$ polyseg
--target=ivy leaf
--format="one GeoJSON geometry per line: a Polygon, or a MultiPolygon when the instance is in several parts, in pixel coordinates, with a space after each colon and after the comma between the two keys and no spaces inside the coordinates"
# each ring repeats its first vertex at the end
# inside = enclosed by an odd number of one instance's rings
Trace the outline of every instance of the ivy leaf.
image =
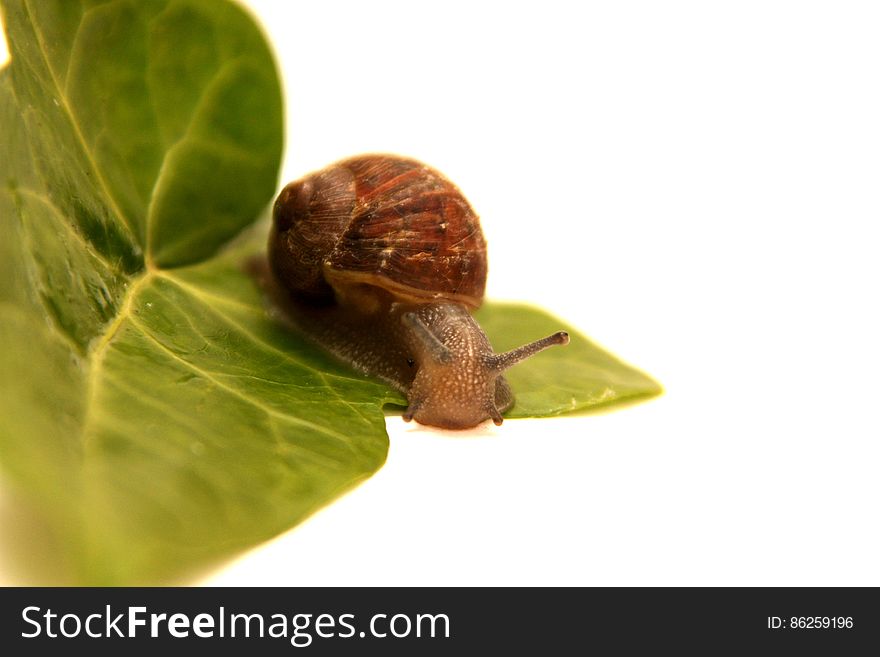
{"type": "Polygon", "coordinates": [[[520,304],[500,303],[486,303],[475,315],[490,339],[496,351],[504,351],[563,329],[568,331],[572,341],[564,348],[554,347],[509,369],[505,374],[516,397],[515,406],[505,415],[511,418],[546,417],[632,402],[658,395],[662,390],[661,386],[645,374],[621,361],[563,322],[536,308],[520,304]]]}
{"type": "Polygon", "coordinates": [[[383,463],[388,446],[380,404],[397,396],[309,350],[267,318],[254,287],[240,271],[241,248],[258,248],[246,241],[217,252],[258,215],[274,194],[282,145],[281,98],[276,70],[264,39],[249,17],[233,4],[215,1],[74,3],[9,1],[2,3],[13,62],[0,76],[0,115],[2,119],[0,217],[2,278],[0,340],[0,459],[11,480],[28,493],[56,533],[76,582],[125,583],[154,581],[277,534],[374,471],[383,463]]]}
{"type": "MultiPolygon", "coordinates": [[[[265,247],[265,224],[253,223],[275,193],[282,145],[282,104],[277,72],[265,40],[248,15],[232,3],[217,0],[73,1],[1,0],[12,62],[0,75],[0,437],[0,461],[6,477],[45,519],[71,582],[94,584],[152,583],[185,573],[284,531],[379,469],[389,448],[382,406],[406,403],[398,392],[348,370],[274,322],[242,264],[265,247]]],[[[550,415],[657,393],[656,384],[573,333],[572,344],[518,366],[509,375],[519,400],[511,416],[550,415]]],[[[537,310],[487,303],[480,317],[498,350],[565,326],[537,310]]]]}

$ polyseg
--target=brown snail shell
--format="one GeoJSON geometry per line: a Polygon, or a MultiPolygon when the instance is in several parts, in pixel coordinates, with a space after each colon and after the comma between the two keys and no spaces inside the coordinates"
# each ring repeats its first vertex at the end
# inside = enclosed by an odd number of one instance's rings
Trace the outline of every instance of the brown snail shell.
{"type": "Polygon", "coordinates": [[[486,245],[476,214],[457,188],[437,171],[412,159],[389,156],[363,156],[351,158],[284,187],[275,204],[275,226],[270,243],[270,262],[279,280],[291,281],[291,292],[317,302],[331,302],[335,291],[356,284],[374,285],[415,303],[445,299],[476,309],[482,302],[487,274],[486,245]]]}

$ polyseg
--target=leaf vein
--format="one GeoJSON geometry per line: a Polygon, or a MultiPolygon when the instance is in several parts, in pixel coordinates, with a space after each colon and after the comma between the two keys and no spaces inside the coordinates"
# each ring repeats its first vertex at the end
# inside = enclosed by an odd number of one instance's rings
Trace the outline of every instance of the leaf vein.
{"type": "Polygon", "coordinates": [[[25,196],[30,197],[44,205],[61,220],[60,222],[71,236],[77,240],[85,249],[88,253],[103,264],[107,268],[119,274],[125,275],[127,274],[121,267],[119,262],[111,262],[88,240],[78,231],[74,227],[67,219],[60,209],[50,199],[43,196],[38,192],[29,188],[23,187],[17,187],[16,190],[25,196]]]}
{"type": "MultiPolygon", "coordinates": [[[[198,299],[211,312],[254,342],[273,353],[280,355],[283,359],[301,368],[309,368],[306,364],[296,359],[286,352],[260,338],[224,313],[218,310],[209,304],[205,303],[204,299],[198,299]]],[[[339,402],[347,406],[369,425],[372,425],[368,418],[358,409],[352,406],[351,402],[345,399],[330,382],[325,372],[318,370],[313,370],[323,382],[327,391],[332,393],[339,402]]],[[[161,274],[162,278],[176,285],[196,298],[204,296],[217,296],[204,294],[199,289],[180,281],[170,274],[161,274]]]]}
{"type": "Polygon", "coordinates": [[[97,182],[110,206],[127,228],[133,241],[137,243],[137,231],[131,219],[121,209],[116,199],[110,191],[109,186],[90,149],[74,112],[68,100],[66,85],[63,90],[52,68],[45,43],[45,39],[33,17],[33,13],[31,9],[31,0],[24,0],[25,13],[37,39],[37,44],[54,87],[60,99],[60,103],[69,117],[74,133],[82,148],[87,160],[95,174],[97,182]]]}
{"type": "Polygon", "coordinates": [[[170,349],[154,336],[147,326],[132,316],[130,321],[147,339],[172,358],[214,384],[219,388],[224,390],[263,411],[266,414],[318,432],[332,437],[338,440],[348,448],[353,449],[346,436],[333,430],[297,417],[282,413],[250,395],[220,380],[211,372],[188,361],[170,349]]]}
{"type": "Polygon", "coordinates": [[[146,214],[146,225],[145,229],[146,239],[145,251],[149,259],[152,254],[155,224],[156,200],[160,195],[170,172],[169,164],[173,159],[172,154],[179,150],[192,138],[191,134],[195,121],[200,114],[205,100],[210,96],[209,91],[216,82],[232,65],[245,60],[244,56],[239,56],[222,64],[215,72],[203,90],[199,101],[194,108],[187,125],[182,134],[165,152],[155,180],[146,214]]]}

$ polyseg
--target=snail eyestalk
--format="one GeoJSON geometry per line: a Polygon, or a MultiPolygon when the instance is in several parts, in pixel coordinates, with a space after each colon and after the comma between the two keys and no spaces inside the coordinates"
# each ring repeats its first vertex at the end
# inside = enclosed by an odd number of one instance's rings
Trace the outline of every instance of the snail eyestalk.
{"type": "Polygon", "coordinates": [[[411,403],[404,413],[403,412],[402,416],[403,421],[408,423],[412,421],[415,413],[418,409],[418,407],[411,403]]]}
{"type": "Polygon", "coordinates": [[[496,406],[492,405],[488,410],[489,417],[491,418],[496,426],[500,426],[503,422],[503,418],[496,406]]]}
{"type": "Polygon", "coordinates": [[[412,329],[419,338],[435,362],[443,364],[449,364],[452,360],[452,354],[449,350],[424,323],[415,312],[410,312],[403,315],[402,319],[405,324],[412,329]]]}
{"type": "Polygon", "coordinates": [[[564,331],[560,331],[551,335],[520,347],[510,351],[499,354],[491,354],[486,357],[487,365],[496,371],[503,371],[524,360],[549,347],[557,345],[566,345],[571,341],[568,333],[564,331]]]}

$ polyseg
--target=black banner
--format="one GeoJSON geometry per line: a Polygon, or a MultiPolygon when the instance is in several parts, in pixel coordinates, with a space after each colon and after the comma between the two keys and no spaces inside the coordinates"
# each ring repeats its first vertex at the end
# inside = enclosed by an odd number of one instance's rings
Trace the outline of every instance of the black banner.
{"type": "Polygon", "coordinates": [[[0,590],[0,642],[6,654],[83,647],[90,655],[117,654],[132,647],[158,649],[166,654],[191,654],[194,649],[256,650],[256,654],[358,654],[380,651],[384,654],[468,654],[479,649],[495,654],[572,654],[599,648],[627,654],[638,651],[708,654],[730,649],[775,652],[797,650],[801,654],[849,654],[880,648],[880,599],[875,588],[805,588],[781,589],[658,588],[594,589],[565,588],[435,589],[409,588],[269,589],[239,588],[49,589],[13,588],[0,590]]]}

